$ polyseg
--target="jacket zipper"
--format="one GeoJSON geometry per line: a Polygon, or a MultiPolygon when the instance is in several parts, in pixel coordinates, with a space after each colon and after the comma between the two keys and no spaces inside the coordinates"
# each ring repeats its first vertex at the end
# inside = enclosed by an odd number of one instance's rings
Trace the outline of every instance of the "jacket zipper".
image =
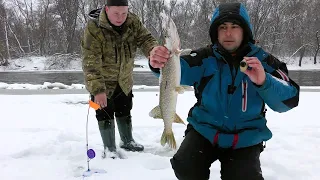
{"type": "Polygon", "coordinates": [[[248,100],[247,95],[247,88],[248,84],[246,80],[246,82],[242,81],[242,112],[246,112],[247,108],[247,98],[248,100]]]}
{"type": "MultiPolygon", "coordinates": [[[[231,87],[233,90],[234,86],[236,77],[238,72],[237,69],[233,68],[231,68],[229,64],[225,59],[226,58],[222,57],[223,61],[230,67],[228,68],[231,76],[231,87]],[[235,69],[235,76],[233,73],[233,69],[235,69]]],[[[227,101],[225,106],[225,110],[226,114],[225,117],[228,117],[229,113],[229,109],[230,103],[231,102],[227,97],[227,101]]],[[[228,92],[227,91],[227,96],[229,96],[228,92]]],[[[234,90],[235,92],[235,89],[234,90]]]]}
{"type": "MultiPolygon", "coordinates": [[[[225,108],[224,106],[225,110],[224,115],[225,119],[223,121],[222,126],[223,128],[226,120],[227,119],[229,118],[229,101],[228,97],[229,95],[227,91],[226,93],[226,97],[227,95],[226,100],[227,100],[225,104],[225,108]]],[[[229,67],[226,69],[228,69],[232,79],[232,84],[234,84],[233,81],[233,74],[230,68],[229,67]]],[[[224,57],[222,57],[223,61],[228,65],[226,66],[229,66],[228,62],[226,61],[224,57]]]]}

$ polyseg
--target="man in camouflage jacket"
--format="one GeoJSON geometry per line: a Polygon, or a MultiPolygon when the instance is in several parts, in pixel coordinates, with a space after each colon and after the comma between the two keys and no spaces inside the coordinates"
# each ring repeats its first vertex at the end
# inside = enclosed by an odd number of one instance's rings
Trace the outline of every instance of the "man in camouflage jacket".
{"type": "Polygon", "coordinates": [[[132,135],[132,125],[131,121],[132,97],[134,59],[137,49],[139,47],[147,58],[151,53],[156,56],[163,46],[157,46],[157,41],[143,25],[136,15],[128,11],[128,0],[108,0],[106,6],[103,8],[91,11],[89,14],[90,18],[86,26],[81,44],[83,56],[82,68],[84,73],[86,89],[90,92],[92,100],[100,105],[101,109],[96,110],[96,117],[98,121],[99,128],[105,150],[103,154],[104,158],[108,149],[112,158],[119,155],[116,150],[115,139],[115,130],[114,115],[116,118],[118,128],[122,142],[120,147],[130,151],[143,151],[144,147],[133,140],[132,135]]]}

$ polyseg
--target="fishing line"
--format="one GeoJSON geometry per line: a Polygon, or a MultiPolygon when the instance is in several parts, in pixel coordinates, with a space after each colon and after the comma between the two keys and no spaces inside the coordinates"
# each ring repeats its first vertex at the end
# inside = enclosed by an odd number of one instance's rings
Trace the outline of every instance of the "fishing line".
{"type": "MultiPolygon", "coordinates": [[[[106,173],[106,171],[101,169],[90,169],[90,160],[94,158],[95,158],[96,154],[94,150],[93,149],[89,149],[89,145],[88,130],[89,119],[90,109],[90,95],[89,97],[89,105],[87,113],[86,126],[86,142],[87,158],[87,172],[86,170],[83,174],[83,180],[86,177],[93,175],[91,174],[100,173],[106,173]]],[[[103,109],[102,109],[109,117],[110,118],[109,114],[103,109]]]]}
{"type": "Polygon", "coordinates": [[[89,161],[90,161],[90,157],[88,155],[89,150],[89,146],[88,143],[89,145],[88,138],[88,124],[89,118],[90,106],[89,104],[87,114],[86,129],[86,144],[87,156],[87,160],[88,172],[90,170],[89,161]]]}

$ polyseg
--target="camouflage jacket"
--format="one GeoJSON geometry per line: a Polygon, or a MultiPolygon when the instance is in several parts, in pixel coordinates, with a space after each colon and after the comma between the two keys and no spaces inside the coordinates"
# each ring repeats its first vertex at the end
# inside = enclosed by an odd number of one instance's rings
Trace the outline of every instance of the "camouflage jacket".
{"type": "Polygon", "coordinates": [[[115,31],[109,23],[105,10],[104,8],[90,12],[90,19],[87,24],[81,42],[81,47],[83,59],[82,64],[82,68],[84,73],[86,89],[93,95],[103,92],[106,92],[108,97],[111,97],[116,86],[119,84],[124,93],[128,95],[133,86],[133,77],[134,59],[137,49],[139,47],[147,58],[153,47],[157,45],[157,41],[143,25],[137,16],[129,12],[126,22],[123,25],[123,31],[122,35],[115,31]]]}

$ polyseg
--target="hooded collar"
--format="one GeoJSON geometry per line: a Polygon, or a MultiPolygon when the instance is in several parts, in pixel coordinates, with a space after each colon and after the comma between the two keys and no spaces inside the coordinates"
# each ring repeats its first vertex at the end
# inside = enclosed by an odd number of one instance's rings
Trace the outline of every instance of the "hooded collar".
{"type": "MultiPolygon", "coordinates": [[[[93,19],[97,20],[99,26],[106,29],[112,30],[114,29],[113,26],[116,27],[118,27],[113,25],[112,25],[108,19],[105,9],[105,5],[103,8],[101,8],[94,10],[89,13],[89,17],[93,19]]],[[[131,25],[133,21],[131,12],[129,12],[126,20],[121,26],[122,32],[126,31],[128,27],[129,26],[131,25]]]]}
{"type": "Polygon", "coordinates": [[[236,21],[243,29],[244,34],[243,38],[244,42],[250,43],[254,43],[253,34],[253,30],[252,26],[250,22],[250,18],[246,9],[243,4],[239,3],[223,3],[218,6],[215,10],[212,17],[209,32],[212,43],[216,43],[217,41],[218,36],[218,32],[217,30],[219,25],[225,22],[231,22],[236,21]]]}

